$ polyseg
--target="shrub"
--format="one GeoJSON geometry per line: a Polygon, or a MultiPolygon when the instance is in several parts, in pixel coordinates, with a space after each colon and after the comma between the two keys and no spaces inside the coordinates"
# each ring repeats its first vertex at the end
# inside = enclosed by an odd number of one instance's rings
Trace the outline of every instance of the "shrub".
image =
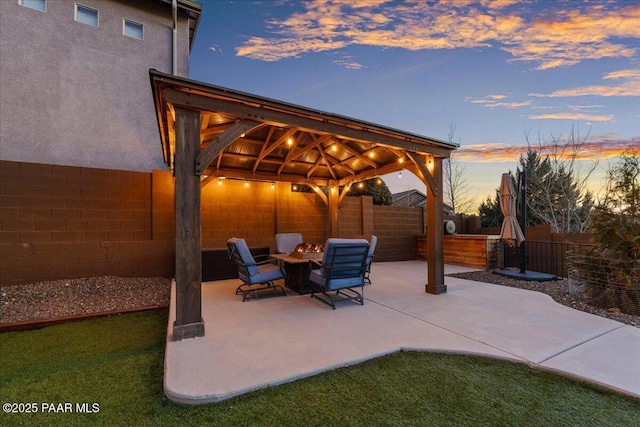
{"type": "Polygon", "coordinates": [[[623,154],[620,161],[609,169],[605,198],[596,206],[590,220],[590,227],[595,245],[586,252],[585,262],[580,263],[580,278],[585,282],[587,292],[593,305],[604,308],[618,308],[623,312],[631,314],[640,314],[640,156],[640,149],[633,149],[623,154]]]}

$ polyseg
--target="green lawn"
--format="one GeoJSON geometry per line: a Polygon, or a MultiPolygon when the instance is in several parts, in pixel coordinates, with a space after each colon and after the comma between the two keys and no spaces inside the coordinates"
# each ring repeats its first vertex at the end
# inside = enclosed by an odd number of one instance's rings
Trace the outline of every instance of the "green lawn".
{"type": "Polygon", "coordinates": [[[164,344],[167,320],[166,309],[66,324],[35,331],[0,334],[0,402],[35,403],[39,413],[0,413],[0,425],[73,425],[138,426],[142,425],[289,426],[345,425],[384,426],[406,425],[451,426],[507,425],[522,426],[640,426],[640,401],[589,385],[517,364],[474,357],[407,352],[400,353],[275,388],[249,394],[223,403],[189,407],[174,404],[163,397],[162,386],[164,344]],[[74,413],[52,412],[42,413],[42,409],[64,410],[64,403],[70,403],[74,413]],[[76,413],[76,404],[83,404],[94,413],[76,413]]]}

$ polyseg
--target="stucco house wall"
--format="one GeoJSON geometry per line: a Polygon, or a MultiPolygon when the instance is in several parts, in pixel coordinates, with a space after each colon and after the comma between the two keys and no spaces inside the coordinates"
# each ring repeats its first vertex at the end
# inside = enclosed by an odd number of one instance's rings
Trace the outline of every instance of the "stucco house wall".
{"type": "MultiPolygon", "coordinates": [[[[172,73],[172,5],[150,0],[82,0],[81,5],[98,10],[100,26],[96,27],[74,21],[75,0],[47,0],[45,12],[21,6],[18,0],[1,0],[0,6],[0,160],[147,172],[164,168],[148,75],[149,68],[172,73]],[[123,34],[123,18],[144,24],[144,40],[134,39],[123,34]]],[[[178,75],[188,76],[189,50],[189,22],[186,16],[180,14],[178,32],[178,75]]]]}

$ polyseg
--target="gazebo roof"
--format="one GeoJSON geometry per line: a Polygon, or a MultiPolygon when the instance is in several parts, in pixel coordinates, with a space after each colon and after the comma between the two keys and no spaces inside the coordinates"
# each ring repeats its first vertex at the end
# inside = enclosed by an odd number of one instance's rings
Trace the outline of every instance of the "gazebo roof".
{"type": "Polygon", "coordinates": [[[210,180],[218,177],[272,181],[285,181],[302,184],[348,186],[355,182],[404,169],[409,169],[420,175],[419,163],[425,164],[432,157],[447,158],[457,145],[380,125],[207,84],[150,70],[150,74],[165,163],[173,168],[175,145],[175,107],[196,110],[201,113],[200,141],[202,154],[196,165],[196,172],[210,180]]]}

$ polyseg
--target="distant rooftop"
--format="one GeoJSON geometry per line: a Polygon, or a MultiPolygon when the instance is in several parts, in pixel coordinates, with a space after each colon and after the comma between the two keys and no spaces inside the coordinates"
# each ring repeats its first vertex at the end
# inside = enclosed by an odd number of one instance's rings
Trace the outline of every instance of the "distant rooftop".
{"type": "MultiPolygon", "coordinates": [[[[427,198],[425,194],[420,191],[415,189],[405,191],[392,194],[392,206],[415,207],[425,207],[427,198]]],[[[449,215],[453,214],[453,208],[449,205],[443,202],[443,209],[445,214],[449,215]]]]}

